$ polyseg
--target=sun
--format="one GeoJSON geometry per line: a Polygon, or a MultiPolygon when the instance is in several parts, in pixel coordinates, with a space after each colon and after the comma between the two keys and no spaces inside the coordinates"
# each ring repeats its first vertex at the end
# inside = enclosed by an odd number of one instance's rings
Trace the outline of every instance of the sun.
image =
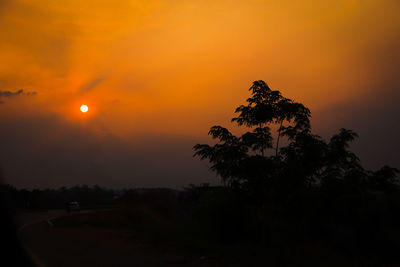
{"type": "Polygon", "coordinates": [[[88,110],[89,109],[87,105],[81,105],[80,110],[82,111],[80,112],[86,113],[88,110]]]}

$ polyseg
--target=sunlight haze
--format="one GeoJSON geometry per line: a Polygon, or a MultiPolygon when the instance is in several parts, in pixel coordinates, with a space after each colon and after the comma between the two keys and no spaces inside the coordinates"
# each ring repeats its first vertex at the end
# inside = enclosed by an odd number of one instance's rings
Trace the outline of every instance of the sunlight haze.
{"type": "Polygon", "coordinates": [[[359,133],[360,139],[355,145],[366,165],[379,166],[383,162],[400,167],[400,162],[395,152],[400,147],[397,139],[400,129],[393,114],[398,114],[400,45],[400,2],[393,0],[277,1],[257,0],[243,1],[125,0],[77,1],[36,1],[18,0],[0,2],[0,91],[23,92],[9,97],[0,97],[1,144],[4,148],[0,156],[7,182],[20,186],[60,186],[86,183],[120,187],[157,185],[179,187],[192,183],[218,181],[204,163],[192,158],[194,144],[208,140],[207,133],[211,125],[224,125],[235,130],[236,126],[230,123],[235,108],[244,103],[249,95],[248,89],[254,80],[264,80],[274,89],[310,108],[317,133],[323,136],[331,134],[341,127],[348,127],[359,133]],[[378,147],[365,148],[364,144],[383,139],[378,147]],[[374,151],[388,151],[384,158],[375,158],[374,151]],[[84,115],[79,108],[83,103],[90,108],[84,115]],[[392,132],[383,138],[390,128],[392,132]]]}

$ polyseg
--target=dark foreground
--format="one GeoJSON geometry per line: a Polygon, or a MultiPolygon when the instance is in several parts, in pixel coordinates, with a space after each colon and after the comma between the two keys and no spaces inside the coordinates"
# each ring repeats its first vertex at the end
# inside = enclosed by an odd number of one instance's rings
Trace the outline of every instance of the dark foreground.
{"type": "MultiPolygon", "coordinates": [[[[47,221],[47,217],[51,218],[55,215],[53,212],[36,214],[31,212],[21,216],[26,218],[28,224],[21,229],[20,233],[23,244],[37,266],[53,267],[82,266],[88,267],[93,266],[145,266],[225,266],[223,259],[214,259],[206,258],[194,253],[182,252],[155,242],[150,242],[143,239],[135,239],[131,232],[119,229],[106,229],[98,227],[92,227],[76,225],[72,227],[60,227],[56,223],[52,225],[47,221]],[[43,219],[40,223],[39,218],[43,219]]],[[[57,222],[56,218],[50,222],[57,222]]]]}
{"type": "Polygon", "coordinates": [[[358,266],[347,258],[320,248],[305,246],[285,253],[274,251],[274,248],[257,248],[244,245],[238,246],[228,244],[218,245],[212,241],[189,240],[181,236],[175,236],[175,232],[165,233],[163,229],[150,228],[138,230],[133,227],[123,227],[119,224],[111,225],[109,220],[116,221],[120,220],[119,215],[121,211],[117,209],[113,210],[73,214],[68,216],[62,211],[40,212],[36,213],[32,212],[20,215],[20,225],[25,218],[24,226],[20,231],[21,239],[26,250],[36,265],[40,267],[95,266],[113,267],[124,266],[340,266],[358,266]],[[98,223],[102,220],[102,225],[98,223]]]}

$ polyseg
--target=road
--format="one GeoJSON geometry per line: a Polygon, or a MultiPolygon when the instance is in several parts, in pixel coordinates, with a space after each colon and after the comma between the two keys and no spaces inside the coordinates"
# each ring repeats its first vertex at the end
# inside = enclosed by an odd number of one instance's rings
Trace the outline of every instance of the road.
{"type": "Polygon", "coordinates": [[[158,244],[153,244],[140,240],[135,240],[130,233],[120,230],[113,230],[90,227],[61,227],[53,226],[47,222],[49,219],[65,215],[65,211],[51,211],[45,212],[19,214],[17,217],[18,224],[20,228],[20,235],[24,246],[32,257],[38,267],[89,267],[94,266],[98,267],[155,266],[220,266],[221,261],[217,264],[211,260],[204,260],[200,259],[199,255],[192,255],[161,246],[158,244]]]}
{"type": "Polygon", "coordinates": [[[67,215],[65,210],[47,210],[45,211],[25,211],[17,212],[15,216],[15,220],[17,225],[17,229],[22,230],[26,227],[32,224],[36,223],[50,220],[54,218],[55,218],[67,215]]]}

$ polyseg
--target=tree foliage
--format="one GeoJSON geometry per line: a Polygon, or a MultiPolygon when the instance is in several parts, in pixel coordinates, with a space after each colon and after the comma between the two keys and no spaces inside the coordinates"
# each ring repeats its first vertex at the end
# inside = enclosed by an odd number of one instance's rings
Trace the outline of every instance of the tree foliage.
{"type": "Polygon", "coordinates": [[[347,129],[341,129],[327,141],[312,133],[310,121],[311,113],[309,109],[302,104],[285,97],[278,90],[273,90],[263,81],[255,81],[250,88],[251,96],[246,100],[247,104],[239,106],[234,112],[238,114],[231,121],[250,130],[240,136],[235,136],[227,129],[221,126],[212,126],[208,134],[218,141],[216,145],[200,144],[194,145],[195,155],[204,160],[208,160],[211,165],[211,169],[217,173],[227,185],[237,188],[254,195],[262,202],[273,195],[285,196],[289,197],[314,188],[319,188],[329,190],[335,187],[344,190],[362,191],[371,190],[387,190],[396,186],[398,170],[387,166],[377,171],[368,171],[363,169],[357,156],[349,150],[350,144],[359,136],[354,132],[347,129]],[[273,127],[277,128],[275,148],[271,131],[273,127]],[[279,148],[279,143],[284,137],[286,146],[279,148]]]}

